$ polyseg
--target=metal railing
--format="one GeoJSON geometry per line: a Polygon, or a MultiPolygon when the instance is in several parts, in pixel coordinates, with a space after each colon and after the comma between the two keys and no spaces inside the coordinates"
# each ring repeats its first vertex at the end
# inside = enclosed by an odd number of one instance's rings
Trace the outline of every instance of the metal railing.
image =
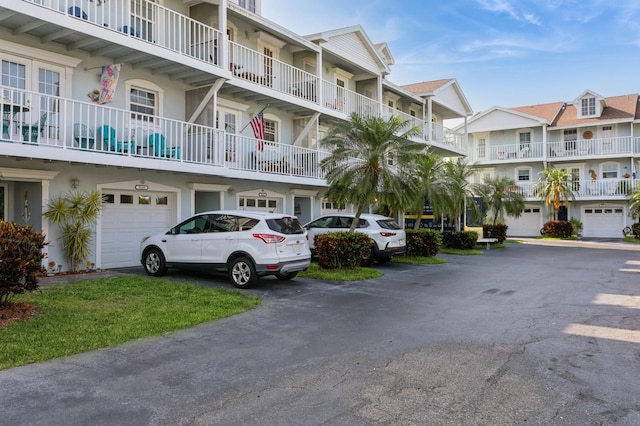
{"type": "MultiPolygon", "coordinates": [[[[622,197],[626,198],[634,190],[638,188],[639,179],[624,179],[603,179],[575,181],[571,183],[572,191],[577,199],[583,198],[622,197]]],[[[538,198],[538,188],[535,182],[517,182],[518,190],[520,194],[527,198],[538,198]]]]}
{"type": "Polygon", "coordinates": [[[100,1],[66,0],[22,0],[96,25],[106,29],[122,33],[130,37],[151,43],[189,57],[197,59],[217,66],[221,65],[217,47],[224,39],[218,30],[149,0],[118,0],[100,1]]]}
{"type": "Polygon", "coordinates": [[[583,157],[597,155],[605,155],[628,154],[633,153],[632,137],[628,136],[618,137],[603,138],[584,140],[576,140],[548,142],[548,158],[571,157],[583,157]]]}
{"type": "Polygon", "coordinates": [[[97,104],[4,87],[0,87],[3,116],[3,133],[0,141],[27,144],[111,155],[130,156],[164,161],[185,162],[224,167],[241,170],[323,179],[324,175],[319,166],[320,162],[328,153],[307,148],[231,134],[207,126],[129,111],[97,104]]]}

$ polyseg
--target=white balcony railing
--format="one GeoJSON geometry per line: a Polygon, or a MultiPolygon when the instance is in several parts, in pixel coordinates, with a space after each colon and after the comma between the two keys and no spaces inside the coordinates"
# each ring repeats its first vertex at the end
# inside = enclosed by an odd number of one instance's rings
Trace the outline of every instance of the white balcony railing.
{"type": "Polygon", "coordinates": [[[3,132],[0,141],[104,154],[145,158],[161,161],[187,162],[257,172],[292,175],[323,180],[324,175],[319,166],[321,160],[326,157],[327,153],[282,143],[263,141],[253,138],[230,134],[213,128],[192,123],[118,109],[89,102],[84,102],[32,92],[0,87],[3,116],[3,132]]]}
{"type": "MultiPolygon", "coordinates": [[[[636,188],[640,180],[636,179],[598,179],[594,180],[589,180],[575,181],[571,183],[573,194],[578,199],[583,199],[608,197],[625,198],[636,188]]],[[[526,198],[530,198],[536,199],[538,191],[535,182],[517,182],[519,192],[526,198]]]]}
{"type": "Polygon", "coordinates": [[[562,157],[581,157],[597,155],[606,155],[629,154],[634,152],[633,149],[632,139],[629,135],[624,137],[615,137],[584,140],[557,141],[548,143],[549,149],[548,154],[550,159],[562,157]]]}
{"type": "Polygon", "coordinates": [[[130,37],[148,42],[192,58],[198,59],[220,67],[221,63],[216,47],[223,39],[219,31],[175,11],[148,0],[121,0],[97,1],[75,0],[23,0],[96,25],[103,28],[125,34],[130,37]]]}

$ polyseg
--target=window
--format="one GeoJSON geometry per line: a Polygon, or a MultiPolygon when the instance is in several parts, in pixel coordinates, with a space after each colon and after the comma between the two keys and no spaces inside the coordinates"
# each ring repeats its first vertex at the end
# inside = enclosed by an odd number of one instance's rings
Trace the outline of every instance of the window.
{"type": "Polygon", "coordinates": [[[253,13],[256,13],[256,1],[254,0],[239,0],[239,6],[248,10],[253,13]]]}
{"type": "Polygon", "coordinates": [[[519,182],[523,182],[530,181],[531,172],[532,171],[528,168],[524,169],[518,169],[517,172],[517,179],[519,182]]]}
{"type": "Polygon", "coordinates": [[[530,148],[531,140],[531,132],[529,131],[521,131],[523,132],[519,132],[519,149],[521,150],[526,148],[530,148]]]}
{"type": "Polygon", "coordinates": [[[158,115],[156,112],[157,94],[153,92],[140,88],[130,88],[130,109],[132,112],[131,117],[136,120],[153,122],[153,117],[147,117],[147,115],[151,116],[158,115]]]}
{"type": "Polygon", "coordinates": [[[477,136],[475,137],[476,143],[477,156],[481,159],[486,158],[487,153],[486,151],[487,141],[487,137],[483,135],[484,136],[477,136]]]}
{"type": "Polygon", "coordinates": [[[563,133],[563,139],[565,143],[565,150],[571,151],[576,149],[577,131],[577,129],[566,129],[563,133]]]}
{"type": "Polygon", "coordinates": [[[591,97],[587,98],[583,98],[581,101],[581,116],[585,117],[588,116],[595,116],[596,114],[596,106],[595,97],[591,97]]]}
{"type": "Polygon", "coordinates": [[[616,163],[607,163],[609,164],[604,164],[601,166],[602,176],[603,179],[614,179],[618,178],[618,164],[616,163]]]}
{"type": "Polygon", "coordinates": [[[265,119],[264,122],[264,138],[266,141],[277,142],[277,122],[273,120],[265,119]]]}

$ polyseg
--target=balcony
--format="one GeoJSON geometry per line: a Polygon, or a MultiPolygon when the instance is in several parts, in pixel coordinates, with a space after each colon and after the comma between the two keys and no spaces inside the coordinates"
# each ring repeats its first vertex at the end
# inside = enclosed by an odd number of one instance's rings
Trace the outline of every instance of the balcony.
{"type": "MultiPolygon", "coordinates": [[[[572,182],[572,190],[577,200],[601,199],[606,198],[625,200],[633,189],[638,188],[639,179],[598,179],[594,180],[584,180],[577,182],[572,182]]],[[[517,182],[519,192],[527,199],[532,200],[539,200],[534,182],[517,182]]]]}
{"type": "Polygon", "coordinates": [[[471,161],[481,164],[495,163],[504,162],[504,163],[519,162],[542,161],[544,150],[542,142],[533,142],[526,144],[512,144],[498,145],[486,147],[478,147],[472,157],[471,161]]]}
{"type": "Polygon", "coordinates": [[[548,143],[548,156],[549,160],[560,159],[567,159],[567,157],[580,158],[597,156],[606,157],[613,157],[621,155],[629,155],[635,152],[630,135],[624,137],[617,137],[582,140],[557,141],[548,143]]]}
{"type": "MultiPolygon", "coordinates": [[[[225,175],[224,169],[324,180],[324,175],[319,166],[321,160],[326,157],[327,153],[286,144],[259,140],[239,135],[229,134],[211,127],[84,102],[32,92],[0,87],[2,92],[3,132],[0,142],[0,152],[5,155],[25,156],[100,164],[159,169],[168,169],[170,164],[187,163],[208,166],[210,175],[225,175]]],[[[173,170],[185,170],[185,166],[178,166],[173,170]]]]}

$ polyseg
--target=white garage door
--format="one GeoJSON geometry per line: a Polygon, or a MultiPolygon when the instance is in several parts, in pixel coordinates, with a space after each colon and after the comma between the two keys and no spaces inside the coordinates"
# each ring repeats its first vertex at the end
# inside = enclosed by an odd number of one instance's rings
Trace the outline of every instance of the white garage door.
{"type": "Polygon", "coordinates": [[[587,237],[612,238],[622,238],[622,230],[624,227],[624,211],[622,206],[609,206],[601,207],[599,206],[595,207],[583,207],[582,214],[583,229],[582,236],[587,237]]]}
{"type": "Polygon", "coordinates": [[[541,208],[533,206],[526,206],[520,218],[506,217],[506,223],[508,227],[507,234],[510,237],[536,237],[540,235],[540,228],[542,227],[541,216],[541,208]]]}
{"type": "Polygon", "coordinates": [[[140,243],[143,237],[166,231],[175,224],[176,210],[175,195],[169,193],[129,191],[115,191],[103,190],[105,202],[101,217],[101,268],[108,268],[132,266],[140,265],[139,252],[140,243]]]}

